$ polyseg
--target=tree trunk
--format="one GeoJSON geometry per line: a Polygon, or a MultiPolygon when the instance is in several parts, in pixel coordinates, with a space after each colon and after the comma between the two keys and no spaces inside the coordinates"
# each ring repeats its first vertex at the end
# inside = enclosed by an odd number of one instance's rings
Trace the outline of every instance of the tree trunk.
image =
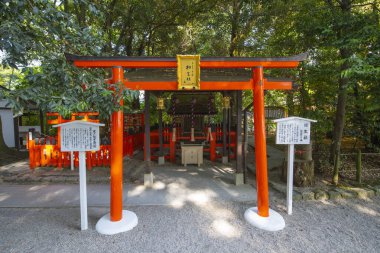
{"type": "MultiPolygon", "coordinates": [[[[348,78],[340,76],[339,83],[338,100],[335,120],[333,134],[333,138],[330,155],[330,159],[334,161],[335,156],[339,155],[341,148],[341,143],[343,134],[345,119],[346,110],[347,94],[347,87],[349,82],[348,78]]],[[[341,49],[340,54],[342,59],[347,59],[349,54],[346,49],[341,49]]],[[[338,185],[338,178],[339,168],[337,168],[334,173],[334,178],[333,183],[338,185]]],[[[349,68],[347,61],[345,61],[341,66],[340,71],[341,73],[349,68]]]]}
{"type": "MultiPolygon", "coordinates": [[[[308,187],[313,186],[315,182],[314,171],[314,161],[312,160],[307,160],[295,159],[294,161],[293,168],[294,166],[293,177],[294,179],[293,184],[298,187],[308,187]]],[[[282,166],[281,173],[281,177],[282,181],[286,182],[287,180],[287,159],[285,159],[282,166]]]]}
{"type": "Polygon", "coordinates": [[[107,8],[108,13],[106,15],[106,19],[103,26],[103,30],[106,35],[107,33],[108,39],[108,43],[106,43],[102,49],[103,52],[112,52],[112,25],[114,21],[115,16],[114,15],[114,11],[116,4],[118,0],[112,0],[109,4],[107,8]]]}
{"type": "MultiPolygon", "coordinates": [[[[338,96],[338,100],[336,108],[336,113],[333,132],[333,140],[331,145],[330,154],[330,161],[339,161],[340,152],[345,120],[346,109],[347,95],[347,89],[349,82],[349,80],[343,73],[350,68],[348,60],[351,57],[352,53],[350,50],[345,47],[339,48],[340,59],[344,61],[343,62],[340,67],[339,85],[338,96]]],[[[351,1],[347,0],[342,0],[340,3],[340,7],[343,15],[349,18],[351,9],[351,1]]],[[[337,32],[337,37],[338,41],[343,39],[346,35],[349,28],[349,24],[348,23],[341,25],[337,32]]],[[[332,182],[337,186],[339,179],[338,177],[339,173],[339,162],[335,162],[332,182]]]]}
{"type": "Polygon", "coordinates": [[[127,40],[126,43],[125,49],[126,53],[127,56],[131,56],[133,53],[132,49],[133,51],[132,45],[133,47],[133,42],[134,32],[132,28],[130,27],[127,40]]]}
{"type": "Polygon", "coordinates": [[[294,95],[292,91],[288,91],[287,94],[286,99],[286,103],[288,110],[288,116],[290,116],[294,115],[294,95]]]}
{"type": "Polygon", "coordinates": [[[307,117],[306,113],[307,111],[307,107],[308,95],[307,91],[305,87],[305,77],[304,79],[305,71],[303,66],[300,70],[300,76],[299,80],[300,84],[300,90],[299,88],[300,94],[301,112],[300,112],[302,117],[307,117]]]}
{"type": "Polygon", "coordinates": [[[69,5],[68,0],[64,0],[63,2],[64,6],[64,11],[67,13],[69,13],[69,5]]]}
{"type": "Polygon", "coordinates": [[[369,136],[368,131],[368,123],[365,117],[362,103],[363,99],[361,96],[359,89],[359,85],[358,82],[355,82],[353,89],[354,90],[355,104],[354,123],[356,127],[354,128],[358,129],[358,133],[356,137],[363,138],[363,136],[365,140],[365,137],[369,136]]]}
{"type": "Polygon", "coordinates": [[[139,56],[142,56],[144,52],[145,42],[145,37],[143,33],[140,43],[139,42],[139,46],[137,51],[137,55],[139,56]]]}
{"type": "Polygon", "coordinates": [[[241,5],[240,1],[233,1],[233,10],[231,21],[231,32],[230,36],[231,36],[230,40],[229,55],[231,57],[235,56],[235,52],[237,44],[238,36],[239,25],[240,11],[241,5]]]}

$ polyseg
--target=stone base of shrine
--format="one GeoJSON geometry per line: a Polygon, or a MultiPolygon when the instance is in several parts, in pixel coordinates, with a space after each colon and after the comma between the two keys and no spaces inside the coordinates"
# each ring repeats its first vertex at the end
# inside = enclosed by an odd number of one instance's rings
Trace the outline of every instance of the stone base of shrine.
{"type": "Polygon", "coordinates": [[[154,176],[152,172],[148,173],[145,173],[144,176],[144,186],[151,187],[153,186],[154,180],[154,176]]]}
{"type": "Polygon", "coordinates": [[[165,157],[164,156],[160,156],[159,158],[158,156],[158,165],[164,165],[165,163],[165,157]]]}
{"type": "Polygon", "coordinates": [[[244,174],[242,173],[236,173],[235,176],[235,185],[243,185],[244,183],[244,174]]]}

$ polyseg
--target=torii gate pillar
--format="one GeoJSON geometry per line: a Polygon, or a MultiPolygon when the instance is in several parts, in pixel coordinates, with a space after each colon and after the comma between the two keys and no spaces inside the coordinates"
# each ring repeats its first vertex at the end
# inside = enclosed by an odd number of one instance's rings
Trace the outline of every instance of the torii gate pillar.
{"type": "MultiPolygon", "coordinates": [[[[110,214],[107,214],[100,219],[96,225],[96,230],[100,233],[110,235],[115,234],[133,229],[138,223],[138,219],[135,213],[126,210],[122,210],[123,190],[123,117],[123,113],[122,109],[123,101],[121,98],[120,103],[121,108],[117,111],[113,112],[111,118],[111,179],[110,186],[111,184],[110,195],[110,214]]],[[[112,84],[119,85],[121,93],[123,86],[124,76],[122,67],[112,67],[112,84]]]]}
{"type": "Polygon", "coordinates": [[[264,99],[264,77],[263,66],[253,68],[253,88],[254,110],[254,125],[255,147],[256,169],[257,199],[258,206],[250,208],[244,214],[245,218],[249,223],[258,228],[270,231],[277,231],[283,229],[285,226],[285,221],[281,215],[273,210],[269,209],[268,175],[267,174],[267,160],[266,143],[265,122],[264,99]]]}

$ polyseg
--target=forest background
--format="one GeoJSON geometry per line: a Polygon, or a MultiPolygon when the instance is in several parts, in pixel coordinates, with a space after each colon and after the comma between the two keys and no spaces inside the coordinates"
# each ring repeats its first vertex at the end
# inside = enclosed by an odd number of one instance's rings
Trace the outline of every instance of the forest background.
{"type": "MultiPolygon", "coordinates": [[[[330,162],[340,153],[343,136],[353,137],[361,142],[365,149],[378,152],[380,148],[380,4],[378,0],[219,0],[159,0],[155,1],[137,0],[66,0],[62,1],[42,0],[5,0],[0,3],[0,42],[1,58],[0,81],[0,98],[8,98],[15,112],[24,111],[28,101],[34,101],[43,112],[56,111],[64,115],[77,111],[97,110],[105,120],[117,107],[116,99],[103,81],[104,77],[111,74],[106,70],[96,70],[76,69],[65,61],[64,52],[81,55],[172,56],[179,54],[199,54],[203,56],[248,56],[252,57],[287,56],[308,52],[309,58],[296,70],[272,70],[267,74],[293,78],[298,85],[298,89],[290,92],[270,91],[266,94],[266,105],[285,106],[290,114],[317,120],[314,139],[318,142],[330,137],[330,162]]],[[[123,91],[127,107],[132,104],[138,94],[128,91],[123,91]]],[[[245,106],[252,100],[252,92],[244,92],[245,106]]]]}

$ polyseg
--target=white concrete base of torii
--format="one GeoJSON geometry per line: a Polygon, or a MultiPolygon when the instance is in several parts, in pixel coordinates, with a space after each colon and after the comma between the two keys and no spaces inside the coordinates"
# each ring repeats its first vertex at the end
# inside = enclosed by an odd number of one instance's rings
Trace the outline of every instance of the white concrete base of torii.
{"type": "Polygon", "coordinates": [[[138,219],[135,213],[127,210],[123,210],[122,213],[122,219],[119,221],[114,222],[110,220],[110,215],[109,213],[105,215],[97,222],[96,227],[97,232],[101,234],[107,235],[111,235],[131,230],[135,227],[136,227],[138,223],[138,219]]]}
{"type": "Polygon", "coordinates": [[[269,216],[267,217],[263,217],[258,215],[258,208],[256,207],[251,207],[245,211],[244,216],[247,222],[256,227],[267,231],[277,231],[281,230],[285,228],[285,222],[282,216],[277,212],[271,209],[269,209],[269,216]]]}

